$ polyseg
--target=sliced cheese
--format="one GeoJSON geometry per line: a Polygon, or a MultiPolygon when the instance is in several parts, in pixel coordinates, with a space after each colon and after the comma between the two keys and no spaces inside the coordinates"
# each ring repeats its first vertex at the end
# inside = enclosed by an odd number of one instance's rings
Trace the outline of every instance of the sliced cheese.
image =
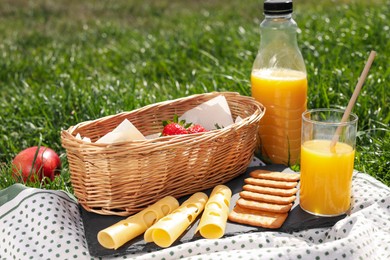
{"type": "Polygon", "coordinates": [[[213,190],[208,201],[207,201],[204,212],[201,219],[196,231],[199,231],[204,238],[213,239],[221,238],[224,235],[228,216],[229,211],[229,207],[232,194],[231,190],[227,186],[223,185],[217,185],[213,190]]]}
{"type": "Polygon", "coordinates": [[[136,214],[129,217],[99,232],[97,237],[99,242],[103,247],[111,249],[116,249],[132,239],[143,233],[150,227],[160,219],[173,211],[179,207],[179,202],[175,198],[171,196],[167,196],[145,209],[136,214]]]}
{"type": "Polygon", "coordinates": [[[206,194],[201,192],[199,192],[194,194],[188,199],[178,208],[170,214],[166,216],[161,219],[146,231],[144,235],[144,240],[147,242],[152,242],[152,241],[161,247],[169,247],[189,226],[203,210],[208,198],[206,194]]]}

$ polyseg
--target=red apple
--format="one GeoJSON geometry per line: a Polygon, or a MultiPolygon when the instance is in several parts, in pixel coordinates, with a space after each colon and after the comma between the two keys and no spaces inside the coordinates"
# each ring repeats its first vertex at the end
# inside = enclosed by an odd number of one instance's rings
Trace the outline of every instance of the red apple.
{"type": "Polygon", "coordinates": [[[19,176],[22,176],[25,183],[28,180],[33,181],[37,179],[40,181],[45,177],[47,177],[54,180],[56,174],[58,173],[61,166],[61,162],[59,157],[56,152],[51,149],[47,147],[41,146],[38,151],[38,146],[34,146],[26,149],[22,151],[14,158],[12,162],[13,166],[13,174],[14,178],[19,179],[19,176]],[[34,158],[36,155],[35,164],[34,162],[34,158]]]}

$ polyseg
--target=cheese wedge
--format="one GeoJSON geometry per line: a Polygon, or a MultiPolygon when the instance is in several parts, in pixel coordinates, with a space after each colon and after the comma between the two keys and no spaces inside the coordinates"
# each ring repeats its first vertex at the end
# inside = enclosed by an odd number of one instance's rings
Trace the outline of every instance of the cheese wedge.
{"type": "Polygon", "coordinates": [[[194,194],[188,199],[178,208],[170,214],[166,216],[161,219],[146,231],[144,235],[144,240],[147,242],[153,242],[161,247],[169,247],[189,226],[203,210],[208,198],[207,194],[200,192],[194,194]]]}
{"type": "Polygon", "coordinates": [[[197,228],[196,232],[199,231],[202,237],[210,239],[215,239],[220,238],[224,235],[229,211],[229,207],[232,194],[230,188],[224,185],[217,185],[213,190],[208,201],[207,202],[199,224],[197,228]]]}
{"type": "Polygon", "coordinates": [[[173,196],[168,196],[158,201],[154,204],[139,212],[105,229],[100,231],[97,236],[99,243],[104,247],[110,249],[116,249],[118,248],[127,242],[143,233],[150,227],[160,219],[165,216],[172,212],[179,207],[179,203],[173,196]]]}

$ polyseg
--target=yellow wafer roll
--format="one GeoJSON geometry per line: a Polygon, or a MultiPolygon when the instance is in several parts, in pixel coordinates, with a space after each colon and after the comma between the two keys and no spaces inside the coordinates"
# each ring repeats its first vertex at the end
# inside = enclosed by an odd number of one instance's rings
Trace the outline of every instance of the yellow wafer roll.
{"type": "Polygon", "coordinates": [[[198,226],[196,231],[199,231],[201,235],[205,238],[212,239],[220,238],[224,235],[228,216],[229,211],[229,207],[232,194],[230,188],[224,185],[217,185],[213,190],[206,204],[205,208],[198,226]]]}
{"type": "Polygon", "coordinates": [[[111,249],[116,249],[132,239],[143,233],[150,227],[160,219],[179,207],[179,202],[175,198],[171,196],[167,196],[150,206],[136,214],[129,217],[99,232],[97,237],[99,242],[103,247],[111,249]]]}
{"type": "Polygon", "coordinates": [[[193,195],[183,203],[180,207],[175,210],[170,214],[166,216],[161,219],[146,231],[144,235],[144,240],[147,242],[155,242],[158,246],[163,247],[169,247],[189,226],[203,210],[208,198],[207,194],[200,192],[193,195]]]}

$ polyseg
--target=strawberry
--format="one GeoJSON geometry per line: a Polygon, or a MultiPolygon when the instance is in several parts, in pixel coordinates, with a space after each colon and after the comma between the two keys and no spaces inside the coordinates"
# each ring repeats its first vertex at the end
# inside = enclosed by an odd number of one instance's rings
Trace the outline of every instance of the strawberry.
{"type": "Polygon", "coordinates": [[[188,131],[185,129],[186,128],[178,123],[172,122],[165,125],[163,130],[162,132],[162,136],[180,135],[184,134],[188,134],[188,131]]]}
{"type": "Polygon", "coordinates": [[[198,124],[193,124],[195,125],[191,125],[188,129],[187,127],[187,130],[189,134],[196,133],[207,132],[207,130],[202,126],[198,124]]]}
{"type": "Polygon", "coordinates": [[[188,134],[187,127],[191,124],[186,124],[185,120],[181,120],[179,123],[178,117],[176,114],[173,119],[173,121],[168,120],[164,120],[163,123],[164,128],[161,134],[161,136],[166,136],[177,135],[188,134]]]}

